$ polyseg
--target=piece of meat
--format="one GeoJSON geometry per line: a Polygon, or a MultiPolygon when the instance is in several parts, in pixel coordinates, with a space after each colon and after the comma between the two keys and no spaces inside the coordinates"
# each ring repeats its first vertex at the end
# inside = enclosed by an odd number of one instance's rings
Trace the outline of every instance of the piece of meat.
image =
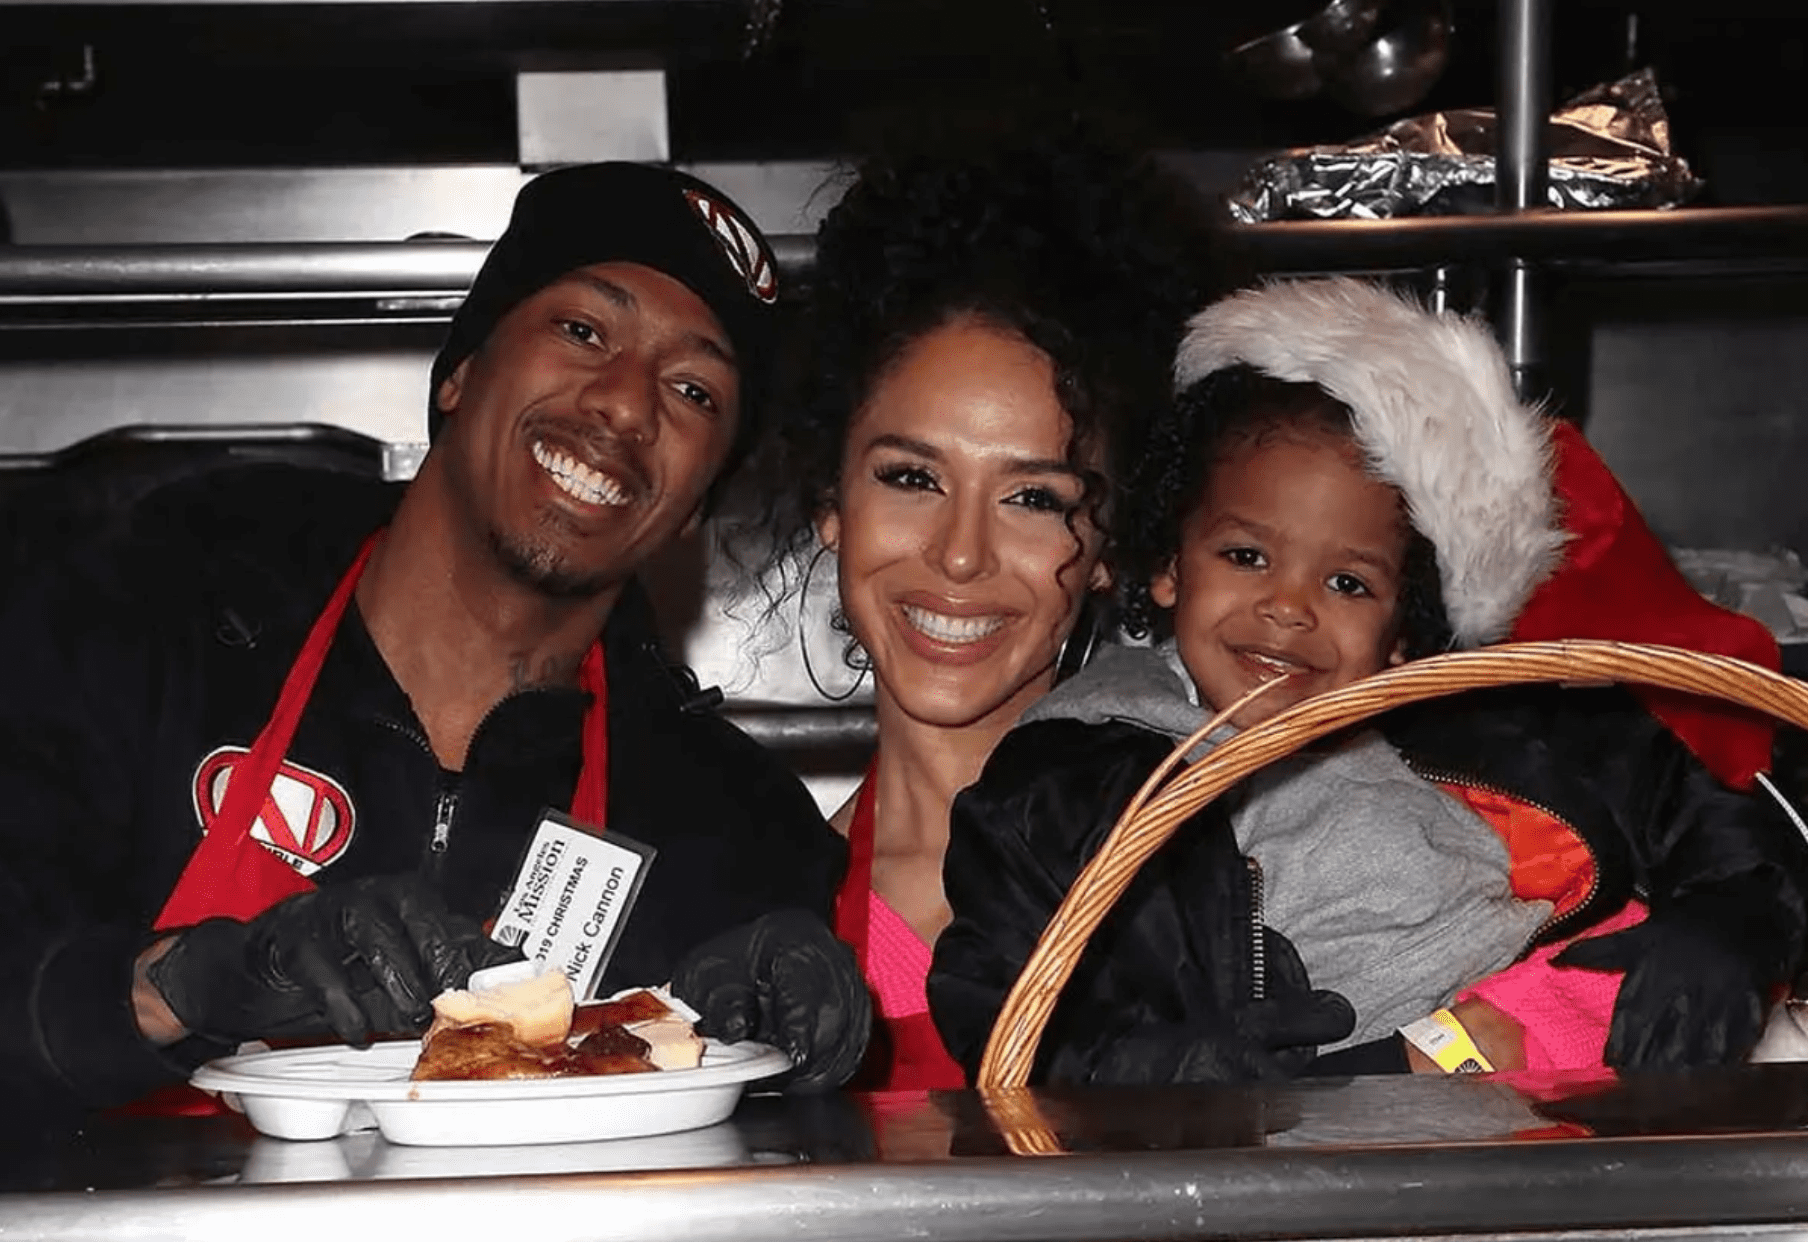
{"type": "Polygon", "coordinates": [[[611,1026],[628,1026],[635,1023],[657,1020],[672,1016],[673,1011],[653,991],[642,989],[615,1000],[580,1004],[572,1011],[571,1038],[579,1039],[602,1027],[611,1026]]]}
{"type": "Polygon", "coordinates": [[[591,1032],[573,1045],[573,1050],[595,1056],[618,1055],[624,1054],[644,1057],[649,1050],[649,1043],[621,1026],[605,1026],[591,1032]]]}
{"type": "Polygon", "coordinates": [[[592,1032],[570,1048],[568,1057],[575,1067],[574,1072],[589,1075],[598,1075],[657,1071],[660,1067],[647,1058],[651,1050],[648,1042],[619,1026],[604,1026],[592,1032]]]}
{"type": "Polygon", "coordinates": [[[517,1037],[510,1026],[500,1023],[480,1023],[468,1026],[438,1028],[430,1033],[410,1077],[417,1081],[534,1079],[559,1076],[567,1057],[563,1044],[547,1048],[526,1044],[517,1037]]]}
{"type": "Polygon", "coordinates": [[[538,1046],[523,1043],[506,1023],[481,1023],[462,1027],[442,1026],[430,1031],[410,1078],[419,1081],[479,1081],[557,1078],[657,1071],[660,1067],[649,1059],[650,1044],[620,1026],[602,1026],[575,1043],[538,1046]]]}

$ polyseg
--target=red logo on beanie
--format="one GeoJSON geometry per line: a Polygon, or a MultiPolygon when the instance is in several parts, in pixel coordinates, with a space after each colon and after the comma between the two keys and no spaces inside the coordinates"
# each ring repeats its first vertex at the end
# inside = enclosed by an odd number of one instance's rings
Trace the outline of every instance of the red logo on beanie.
{"type": "Polygon", "coordinates": [[[686,199],[698,213],[735,271],[742,277],[751,293],[763,303],[774,303],[777,298],[777,280],[775,268],[751,226],[731,207],[695,190],[683,190],[686,199]]]}
{"type": "MultiPolygon", "coordinates": [[[[285,761],[280,767],[250,832],[253,838],[306,877],[335,862],[350,845],[356,818],[347,791],[332,778],[285,761]]],[[[231,777],[248,752],[243,747],[223,746],[204,757],[196,770],[193,788],[196,812],[204,831],[210,831],[218,816],[231,777]]]]}

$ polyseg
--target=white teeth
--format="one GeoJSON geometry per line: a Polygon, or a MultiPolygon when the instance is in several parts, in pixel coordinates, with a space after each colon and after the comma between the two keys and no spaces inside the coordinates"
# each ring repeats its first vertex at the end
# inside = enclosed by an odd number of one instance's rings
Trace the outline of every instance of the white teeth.
{"type": "Polygon", "coordinates": [[[1285,677],[1303,671],[1293,663],[1255,652],[1246,652],[1245,656],[1251,662],[1272,671],[1276,676],[1285,677]]]}
{"type": "Polygon", "coordinates": [[[591,468],[567,454],[547,447],[543,442],[535,440],[530,448],[534,459],[566,493],[585,503],[606,506],[621,506],[628,502],[628,493],[615,479],[591,468]]]}
{"type": "Polygon", "coordinates": [[[1004,618],[997,616],[954,617],[930,611],[919,607],[906,605],[903,609],[904,616],[913,627],[936,641],[956,644],[976,642],[998,631],[1005,623],[1004,618]]]}

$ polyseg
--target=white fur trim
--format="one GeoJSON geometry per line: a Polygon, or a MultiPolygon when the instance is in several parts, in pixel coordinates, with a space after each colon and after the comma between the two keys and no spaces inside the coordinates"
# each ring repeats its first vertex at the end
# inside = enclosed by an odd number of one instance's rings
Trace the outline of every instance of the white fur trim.
{"type": "Polygon", "coordinates": [[[1376,474],[1405,494],[1411,521],[1436,547],[1445,606],[1459,647],[1477,646],[1504,638],[1535,588],[1557,565],[1565,539],[1552,489],[1549,430],[1545,417],[1516,398],[1502,354],[1485,325],[1454,315],[1436,315],[1378,286],[1346,278],[1277,283],[1236,294],[1194,316],[1177,355],[1175,380],[1183,388],[1223,368],[1242,363],[1281,380],[1314,382],[1353,410],[1354,431],[1376,474]]]}

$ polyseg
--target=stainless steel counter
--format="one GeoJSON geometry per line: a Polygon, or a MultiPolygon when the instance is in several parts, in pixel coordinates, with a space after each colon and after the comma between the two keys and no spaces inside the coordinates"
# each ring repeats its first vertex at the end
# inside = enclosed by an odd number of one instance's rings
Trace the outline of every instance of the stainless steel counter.
{"type": "Polygon", "coordinates": [[[1034,1092],[987,1100],[970,1093],[747,1100],[728,1124],[684,1135],[567,1146],[448,1150],[397,1148],[368,1133],[310,1145],[259,1138],[238,1118],[100,1118],[73,1135],[13,1144],[0,1173],[0,1238],[61,1240],[463,1238],[575,1242],[597,1239],[913,1239],[1350,1238],[1362,1236],[1803,1237],[1808,1227],[1808,1067],[1774,1066],[1724,1073],[1599,1083],[1407,1078],[1309,1082],[1276,1089],[1034,1092]]]}

